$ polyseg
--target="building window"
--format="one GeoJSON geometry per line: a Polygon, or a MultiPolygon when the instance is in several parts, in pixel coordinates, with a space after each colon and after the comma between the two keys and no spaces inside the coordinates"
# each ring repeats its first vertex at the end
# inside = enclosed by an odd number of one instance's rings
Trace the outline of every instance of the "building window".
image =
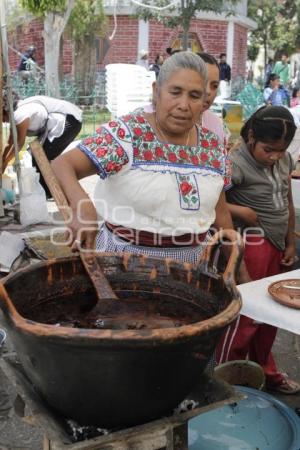
{"type": "MultiPolygon", "coordinates": [[[[196,33],[188,33],[188,50],[189,50],[195,53],[204,51],[203,50],[203,49],[196,33]]],[[[177,38],[174,41],[172,45],[172,49],[174,50],[178,50],[183,48],[183,32],[179,33],[177,38]]]]}

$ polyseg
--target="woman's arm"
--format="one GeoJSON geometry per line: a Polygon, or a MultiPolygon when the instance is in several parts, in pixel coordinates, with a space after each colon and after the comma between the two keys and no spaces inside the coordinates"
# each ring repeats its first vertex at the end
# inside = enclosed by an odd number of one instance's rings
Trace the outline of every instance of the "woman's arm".
{"type": "Polygon", "coordinates": [[[286,247],[284,252],[284,256],[281,262],[282,265],[286,266],[290,266],[294,264],[295,260],[296,251],[295,242],[295,237],[294,233],[295,229],[295,213],[292,195],[291,182],[291,176],[289,179],[289,190],[288,194],[289,210],[289,214],[288,229],[286,237],[286,247]]]}
{"type": "Polygon", "coordinates": [[[252,208],[238,205],[229,203],[227,203],[228,207],[229,210],[233,219],[238,219],[242,220],[246,224],[250,226],[257,226],[258,224],[258,217],[256,213],[252,208]]]}
{"type": "MultiPolygon", "coordinates": [[[[226,202],[225,192],[223,191],[220,196],[219,200],[216,206],[216,218],[213,226],[217,229],[234,229],[231,214],[229,210],[228,205],[226,202]]],[[[238,279],[238,283],[245,283],[251,281],[251,279],[248,273],[244,260],[242,258],[238,279]]],[[[226,255],[228,254],[230,249],[226,246],[222,246],[226,255]]]]}
{"type": "MultiPolygon", "coordinates": [[[[8,141],[4,149],[3,154],[3,171],[4,171],[10,161],[15,155],[14,151],[13,138],[12,130],[10,130],[8,141]]],[[[29,125],[29,117],[22,122],[20,124],[16,125],[17,133],[18,148],[18,152],[21,150],[24,144],[26,139],[26,135],[29,125]]]]}
{"type": "Polygon", "coordinates": [[[263,94],[265,102],[268,104],[272,104],[273,98],[274,92],[275,94],[275,88],[273,91],[273,89],[269,87],[265,89],[263,94]]]}
{"type": "Polygon", "coordinates": [[[215,209],[216,214],[216,218],[214,224],[217,230],[218,229],[232,229],[234,228],[231,215],[226,200],[225,193],[224,190],[221,194],[215,209]]]}
{"type": "Polygon", "coordinates": [[[72,216],[68,225],[71,236],[71,244],[74,251],[79,247],[79,241],[81,246],[87,249],[93,249],[96,235],[98,230],[97,219],[97,213],[91,199],[81,186],[78,180],[97,173],[96,168],[89,158],[81,151],[76,148],[62,155],[61,155],[51,162],[52,167],[59,182],[66,196],[72,211],[72,216]]]}

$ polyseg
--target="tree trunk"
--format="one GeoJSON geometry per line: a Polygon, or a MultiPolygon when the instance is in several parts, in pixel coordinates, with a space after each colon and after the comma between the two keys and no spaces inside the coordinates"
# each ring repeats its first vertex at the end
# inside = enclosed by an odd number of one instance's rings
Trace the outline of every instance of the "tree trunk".
{"type": "Polygon", "coordinates": [[[95,39],[93,35],[90,35],[81,40],[76,41],[75,73],[76,85],[79,86],[79,96],[90,96],[95,85],[96,65],[95,39]]]}
{"type": "Polygon", "coordinates": [[[263,45],[264,49],[264,74],[266,77],[266,71],[268,55],[267,56],[268,48],[267,36],[265,34],[264,39],[263,45]]]}
{"type": "Polygon", "coordinates": [[[188,43],[189,27],[189,23],[187,26],[186,23],[183,23],[183,41],[182,39],[183,45],[183,49],[184,51],[188,50],[188,43]]]}
{"type": "Polygon", "coordinates": [[[47,95],[59,98],[60,94],[59,85],[59,65],[60,43],[61,36],[67,23],[71,12],[74,6],[75,0],[68,0],[67,8],[64,14],[60,13],[47,13],[44,20],[44,35],[45,71],[46,91],[47,95]]]}
{"type": "Polygon", "coordinates": [[[182,43],[183,49],[184,51],[188,50],[188,38],[189,28],[190,22],[187,16],[185,0],[181,0],[181,10],[182,22],[183,36],[182,43]]]}

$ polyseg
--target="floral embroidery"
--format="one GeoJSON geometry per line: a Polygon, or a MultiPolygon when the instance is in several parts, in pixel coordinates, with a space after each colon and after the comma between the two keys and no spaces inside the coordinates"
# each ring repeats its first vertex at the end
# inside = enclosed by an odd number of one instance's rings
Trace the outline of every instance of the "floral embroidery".
{"type": "Polygon", "coordinates": [[[200,200],[198,187],[197,182],[195,175],[186,175],[176,174],[176,176],[178,187],[180,199],[180,205],[182,209],[191,210],[200,210],[200,200]]]}
{"type": "Polygon", "coordinates": [[[142,136],[143,132],[141,128],[137,127],[136,126],[133,130],[134,134],[135,134],[134,139],[136,135],[137,136],[139,137],[142,136]]]}
{"type": "MultiPolygon", "coordinates": [[[[99,129],[98,129],[96,134],[83,140],[79,147],[94,162],[98,169],[99,174],[101,178],[105,178],[110,175],[116,174],[121,170],[123,166],[129,162],[129,159],[126,153],[115,138],[104,127],[99,129]]],[[[124,139],[128,139],[129,135],[125,127],[121,124],[111,120],[108,125],[117,135],[120,140],[124,139]]]]}
{"type": "Polygon", "coordinates": [[[202,173],[202,177],[206,175],[203,170],[216,176],[221,174],[226,184],[230,184],[230,169],[225,152],[214,133],[204,128],[198,128],[199,145],[195,146],[168,144],[161,142],[157,139],[151,126],[140,112],[136,111],[135,113],[126,115],[117,120],[113,120],[104,126],[98,129],[95,135],[87,138],[79,146],[94,163],[98,169],[99,175],[103,178],[120,171],[125,164],[129,163],[129,155],[132,151],[133,160],[130,169],[152,170],[156,172],[167,172],[174,173],[178,177],[187,177],[179,182],[177,178],[181,204],[184,209],[199,209],[200,202],[195,174],[202,173]]]}
{"type": "Polygon", "coordinates": [[[225,166],[224,185],[224,189],[225,191],[229,189],[232,185],[232,162],[230,158],[226,157],[225,160],[225,166]]]}
{"type": "Polygon", "coordinates": [[[199,146],[183,146],[171,144],[165,144],[158,141],[155,136],[151,127],[141,114],[137,113],[134,115],[129,115],[122,118],[124,122],[128,122],[128,126],[132,131],[132,138],[134,143],[133,150],[134,159],[133,163],[133,167],[137,167],[145,164],[166,165],[170,165],[178,167],[188,167],[207,168],[217,172],[222,173],[224,168],[222,147],[213,133],[203,128],[201,130],[199,138],[199,146]]]}

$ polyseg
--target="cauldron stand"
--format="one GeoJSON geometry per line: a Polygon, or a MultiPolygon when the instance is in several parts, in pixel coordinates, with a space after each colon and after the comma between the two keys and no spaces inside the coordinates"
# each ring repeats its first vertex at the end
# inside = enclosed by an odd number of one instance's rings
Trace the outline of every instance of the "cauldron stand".
{"type": "Polygon", "coordinates": [[[22,366],[16,357],[15,353],[6,353],[0,359],[0,367],[6,375],[14,384],[19,395],[25,404],[29,406],[34,420],[41,426],[45,433],[43,450],[164,450],[188,450],[187,436],[188,420],[198,415],[206,412],[240,400],[243,396],[226,383],[222,382],[203,374],[200,379],[198,388],[188,397],[198,403],[197,407],[186,412],[178,413],[141,425],[113,432],[109,434],[74,443],[66,430],[66,426],[63,422],[39,396],[26,376],[22,366]]]}

